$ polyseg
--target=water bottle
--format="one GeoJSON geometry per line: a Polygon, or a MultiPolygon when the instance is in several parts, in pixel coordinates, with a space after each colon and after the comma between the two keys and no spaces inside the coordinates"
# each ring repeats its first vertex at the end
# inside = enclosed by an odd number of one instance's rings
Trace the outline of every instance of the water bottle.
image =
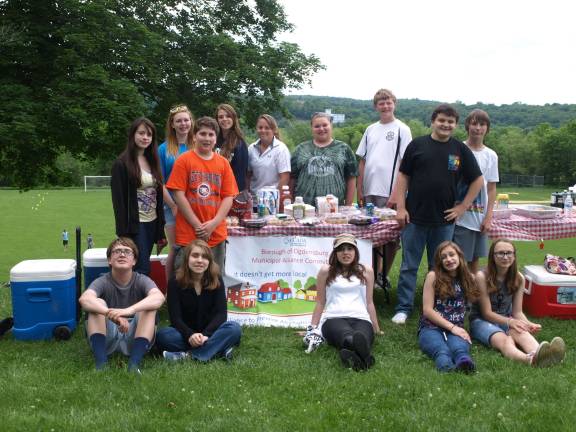
{"type": "Polygon", "coordinates": [[[572,217],[572,215],[573,201],[571,192],[567,192],[564,199],[564,217],[572,217]]]}
{"type": "Polygon", "coordinates": [[[289,185],[283,185],[282,188],[281,195],[282,211],[285,211],[286,206],[291,204],[290,192],[289,185]]]}

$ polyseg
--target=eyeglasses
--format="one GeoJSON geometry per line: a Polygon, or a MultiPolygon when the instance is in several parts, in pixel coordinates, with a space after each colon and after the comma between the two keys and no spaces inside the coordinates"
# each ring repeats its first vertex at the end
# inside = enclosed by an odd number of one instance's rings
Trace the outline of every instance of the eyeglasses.
{"type": "Polygon", "coordinates": [[[130,249],[115,249],[111,251],[111,254],[115,256],[123,255],[127,257],[132,257],[134,254],[132,250],[130,249]]]}
{"type": "Polygon", "coordinates": [[[497,252],[494,252],[494,255],[499,258],[506,258],[510,257],[510,258],[515,256],[515,252],[513,251],[501,251],[497,252]]]}
{"type": "Polygon", "coordinates": [[[188,107],[185,105],[178,105],[170,109],[170,114],[174,114],[180,112],[189,111],[188,107]]]}

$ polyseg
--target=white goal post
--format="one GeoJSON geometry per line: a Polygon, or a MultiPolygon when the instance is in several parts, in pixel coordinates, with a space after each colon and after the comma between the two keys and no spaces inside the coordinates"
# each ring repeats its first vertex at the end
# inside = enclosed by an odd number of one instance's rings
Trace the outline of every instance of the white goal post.
{"type": "Polygon", "coordinates": [[[102,190],[109,190],[110,186],[110,182],[111,176],[84,176],[84,192],[102,190]]]}

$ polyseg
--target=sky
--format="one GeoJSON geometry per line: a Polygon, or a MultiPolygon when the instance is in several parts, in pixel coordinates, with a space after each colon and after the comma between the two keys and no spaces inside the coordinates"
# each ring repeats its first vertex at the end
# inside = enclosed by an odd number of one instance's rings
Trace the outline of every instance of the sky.
{"type": "Polygon", "coordinates": [[[576,103],[576,3],[570,0],[479,0],[475,1],[463,0],[279,0],[294,28],[293,33],[281,35],[280,39],[298,44],[305,54],[315,54],[327,68],[314,75],[311,85],[287,93],[371,99],[378,88],[389,88],[400,99],[414,98],[447,102],[461,101],[467,104],[479,102],[498,105],[518,102],[537,105],[549,103],[576,103]]]}

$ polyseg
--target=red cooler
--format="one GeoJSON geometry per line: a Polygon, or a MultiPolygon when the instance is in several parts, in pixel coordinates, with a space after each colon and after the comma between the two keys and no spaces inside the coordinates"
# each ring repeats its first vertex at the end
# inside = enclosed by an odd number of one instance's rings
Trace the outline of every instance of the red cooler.
{"type": "Polygon", "coordinates": [[[576,276],[563,275],[549,273],[542,265],[530,265],[524,267],[525,285],[525,290],[523,304],[524,311],[533,316],[538,317],[552,317],[562,319],[576,319],[576,276]]]}

